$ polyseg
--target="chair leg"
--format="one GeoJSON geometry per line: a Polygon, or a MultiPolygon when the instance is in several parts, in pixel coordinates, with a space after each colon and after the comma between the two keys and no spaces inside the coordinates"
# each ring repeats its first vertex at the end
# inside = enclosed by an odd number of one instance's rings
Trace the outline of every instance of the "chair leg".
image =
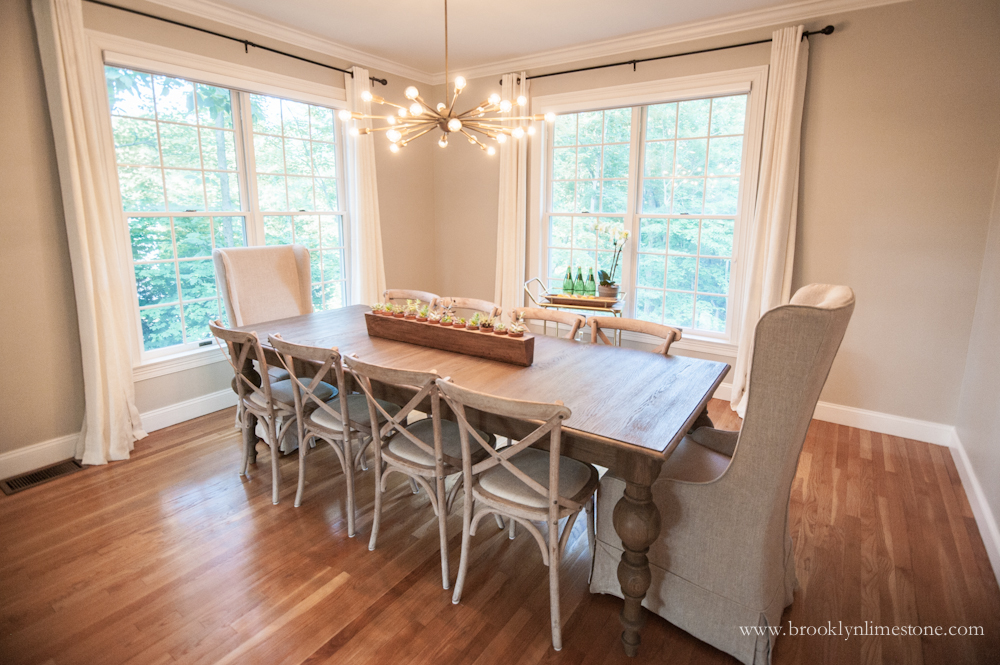
{"type": "Polygon", "coordinates": [[[347,500],[347,508],[348,536],[352,538],[355,536],[355,522],[356,518],[355,511],[355,496],[354,467],[352,453],[352,437],[348,436],[343,443],[343,449],[345,463],[344,468],[346,484],[347,500]]]}
{"type": "Polygon", "coordinates": [[[446,504],[447,498],[445,488],[445,480],[443,476],[438,476],[436,483],[436,498],[439,527],[441,564],[442,570],[442,583],[445,590],[450,589],[450,577],[448,547],[447,528],[447,515],[446,504]]]}
{"type": "Polygon", "coordinates": [[[418,494],[419,492],[419,487],[416,482],[412,477],[411,478],[410,476],[409,481],[411,488],[413,494],[418,494]]]}
{"type": "MultiPolygon", "coordinates": [[[[299,448],[299,458],[298,485],[294,504],[295,508],[301,505],[302,498],[304,491],[305,473],[307,449],[309,448],[308,442],[300,439],[299,448]]],[[[314,441],[315,437],[310,437],[308,441],[314,441]]]]}
{"type": "Polygon", "coordinates": [[[509,518],[510,525],[509,526],[509,540],[515,540],[515,528],[516,522],[513,518],[509,518]]]}
{"type": "Polygon", "coordinates": [[[551,628],[553,649],[558,652],[562,649],[561,635],[561,620],[559,587],[560,553],[560,548],[558,534],[558,522],[549,522],[549,572],[551,628]]]}
{"type": "Polygon", "coordinates": [[[248,420],[244,412],[241,419],[241,428],[243,447],[243,452],[239,475],[248,476],[250,457],[251,439],[248,420]]]}
{"type": "MultiPolygon", "coordinates": [[[[499,530],[503,530],[508,527],[504,522],[503,517],[497,513],[493,513],[499,530]]],[[[511,520],[512,525],[514,520],[511,520]]]]}
{"type": "Polygon", "coordinates": [[[384,470],[377,459],[374,466],[375,486],[375,499],[373,520],[369,546],[370,551],[374,550],[376,546],[376,542],[379,528],[382,503],[382,492],[381,483],[384,470]]]}
{"type": "Polygon", "coordinates": [[[277,431],[275,419],[271,418],[268,422],[268,435],[270,447],[270,451],[272,472],[272,501],[273,505],[279,504],[279,483],[278,452],[277,431]]]}
{"type": "Polygon", "coordinates": [[[588,546],[590,555],[590,572],[588,578],[588,584],[592,583],[592,579],[596,556],[595,510],[596,498],[596,494],[590,496],[590,498],[585,504],[587,527],[588,546]]]}
{"type": "Polygon", "coordinates": [[[469,560],[471,537],[471,523],[473,512],[473,498],[470,490],[466,486],[463,507],[463,524],[462,543],[459,568],[458,574],[452,600],[453,604],[458,604],[461,599],[462,590],[464,585],[469,560]]]}

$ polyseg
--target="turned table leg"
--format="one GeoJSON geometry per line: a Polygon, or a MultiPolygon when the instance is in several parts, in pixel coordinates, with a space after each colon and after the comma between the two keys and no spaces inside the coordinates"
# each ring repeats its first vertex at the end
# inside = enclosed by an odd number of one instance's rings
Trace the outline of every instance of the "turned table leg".
{"type": "Polygon", "coordinates": [[[714,428],[714,424],[709,415],[707,405],[692,425],[690,429],[692,431],[696,430],[702,427],[714,428]]]}
{"type": "MultiPolygon", "coordinates": [[[[255,464],[257,454],[256,443],[260,440],[256,433],[257,418],[252,414],[247,415],[249,423],[248,426],[249,430],[248,434],[249,438],[248,447],[250,464],[255,464]]],[[[244,365],[241,373],[249,379],[249,381],[260,388],[262,380],[249,358],[244,365]]],[[[236,394],[240,394],[237,383],[237,379],[234,377],[231,383],[231,387],[236,394]]]]}
{"type": "Polygon", "coordinates": [[[640,642],[639,632],[644,622],[641,605],[652,580],[647,555],[650,546],[658,537],[660,530],[660,514],[652,499],[651,485],[659,474],[662,461],[651,461],[628,469],[623,475],[626,485],[625,493],[614,508],[613,523],[624,549],[617,572],[624,599],[624,606],[620,616],[624,629],[621,637],[626,655],[632,657],[637,655],[640,642]]]}

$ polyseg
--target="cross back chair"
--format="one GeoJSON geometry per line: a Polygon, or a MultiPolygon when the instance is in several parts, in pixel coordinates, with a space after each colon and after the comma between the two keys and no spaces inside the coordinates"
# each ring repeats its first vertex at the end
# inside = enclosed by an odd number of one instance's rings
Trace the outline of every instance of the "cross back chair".
{"type": "Polygon", "coordinates": [[[428,307],[434,308],[440,299],[438,295],[425,291],[405,289],[386,289],[383,294],[383,299],[385,303],[391,303],[396,301],[417,300],[427,303],[428,307]]]}
{"type": "Polygon", "coordinates": [[[587,324],[591,329],[591,342],[596,344],[599,338],[604,344],[614,345],[601,329],[608,329],[616,331],[616,340],[618,331],[627,331],[648,334],[665,340],[653,350],[657,354],[668,355],[671,344],[683,338],[681,330],[666,325],[629,318],[610,316],[595,316],[587,319],[587,324]]]}
{"type": "Polygon", "coordinates": [[[446,478],[460,473],[462,456],[457,424],[440,418],[440,395],[436,382],[439,376],[435,371],[423,372],[396,369],[366,363],[353,356],[347,356],[345,361],[367,399],[370,421],[383,420],[375,441],[375,507],[369,550],[375,550],[379,528],[383,494],[387,488],[387,478],[393,471],[407,476],[413,485],[424,488],[438,519],[443,589],[450,587],[446,520],[459,489],[458,482],[446,493],[446,478]],[[401,409],[394,412],[384,406],[385,402],[374,397],[372,381],[389,386],[404,386],[417,392],[401,409]],[[431,417],[407,424],[407,417],[428,398],[431,406],[431,417]]]}
{"type": "Polygon", "coordinates": [[[498,315],[500,311],[500,307],[495,303],[486,300],[474,298],[454,297],[444,297],[437,303],[444,307],[452,310],[485,314],[489,317],[493,317],[498,315]]]}
{"type": "Polygon", "coordinates": [[[519,307],[514,309],[514,315],[527,321],[542,321],[547,333],[547,323],[551,322],[556,324],[556,334],[559,335],[559,325],[569,326],[569,333],[562,336],[567,339],[574,339],[580,328],[587,323],[584,317],[569,312],[542,308],[519,307]]]}
{"type": "Polygon", "coordinates": [[[596,467],[560,455],[562,422],[572,414],[562,403],[541,403],[502,398],[460,387],[446,379],[438,379],[437,384],[446,403],[456,416],[459,423],[465,500],[463,514],[463,537],[458,576],[453,595],[453,603],[460,602],[470,558],[470,542],[481,519],[491,513],[521,524],[535,539],[540,548],[544,565],[549,567],[550,613],[553,649],[562,649],[559,592],[560,562],[575,521],[581,511],[586,511],[588,544],[592,560],[595,546],[594,523],[594,496],[600,481],[596,467]],[[495,449],[470,425],[466,417],[466,407],[519,420],[543,423],[526,437],[503,448],[495,449]],[[530,446],[548,439],[549,451],[544,451],[530,446]],[[559,520],[568,518],[560,536],[559,520]],[[545,533],[536,526],[534,522],[545,522],[545,533]],[[482,506],[476,512],[474,505],[482,506]]]}
{"type": "Polygon", "coordinates": [[[280,479],[277,459],[279,442],[295,421],[295,407],[289,380],[274,381],[268,372],[268,365],[258,338],[255,332],[243,332],[224,328],[219,320],[209,324],[210,330],[220,344],[224,342],[228,350],[227,360],[234,371],[236,388],[240,407],[240,423],[243,439],[243,453],[239,474],[249,478],[249,466],[251,458],[254,454],[251,434],[252,428],[251,420],[255,417],[264,423],[266,434],[263,440],[270,449],[272,473],[272,503],[279,503],[279,487],[280,479]],[[256,358],[260,365],[261,371],[248,377],[243,371],[250,363],[251,358],[256,358]],[[287,400],[278,399],[280,390],[283,395],[287,392],[287,400]],[[283,424],[277,425],[279,417],[283,424]]]}

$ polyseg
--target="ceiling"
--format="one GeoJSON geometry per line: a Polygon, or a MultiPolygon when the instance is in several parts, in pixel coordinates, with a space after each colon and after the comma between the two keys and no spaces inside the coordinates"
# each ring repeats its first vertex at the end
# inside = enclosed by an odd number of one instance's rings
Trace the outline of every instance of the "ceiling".
{"type": "MultiPolygon", "coordinates": [[[[821,15],[820,13],[894,2],[899,0],[659,0],[551,0],[547,2],[536,0],[452,0],[448,3],[450,72],[482,74],[484,67],[500,63],[516,66],[528,56],[562,50],[563,57],[548,60],[565,62],[590,55],[571,48],[596,42],[626,39],[617,52],[635,47],[629,37],[646,38],[640,46],[649,46],[651,33],[675,32],[679,26],[715,25],[713,35],[748,27],[740,17],[758,16],[757,26],[821,15]]],[[[151,1],[222,19],[240,13],[238,25],[289,28],[303,36],[347,47],[356,56],[373,55],[377,61],[396,63],[424,78],[440,76],[444,70],[444,25],[443,0],[165,0],[151,1]]],[[[358,58],[358,63],[378,69],[379,62],[365,62],[358,58]]],[[[687,33],[686,40],[703,35],[687,33]]]]}

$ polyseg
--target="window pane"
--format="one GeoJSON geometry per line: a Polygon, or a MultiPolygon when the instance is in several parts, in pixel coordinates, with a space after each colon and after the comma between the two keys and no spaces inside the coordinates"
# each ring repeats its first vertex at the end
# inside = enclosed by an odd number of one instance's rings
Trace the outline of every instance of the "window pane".
{"type": "Polygon", "coordinates": [[[578,217],[573,219],[573,244],[574,248],[594,249],[597,243],[596,224],[595,218],[589,217],[578,217]]]}
{"type": "Polygon", "coordinates": [[[624,229],[624,218],[620,217],[603,217],[597,225],[604,230],[598,230],[598,248],[610,250],[614,248],[613,234],[624,229]]]}
{"type": "Polygon", "coordinates": [[[154,76],[153,80],[156,103],[157,118],[161,121],[180,122],[190,124],[196,124],[194,96],[194,83],[180,79],[162,76],[154,76]]]}
{"type": "Polygon", "coordinates": [[[292,226],[291,217],[287,216],[264,216],[265,236],[265,244],[269,245],[292,244],[292,226]]]}
{"type": "MultiPolygon", "coordinates": [[[[178,263],[181,283],[181,295],[184,300],[190,300],[216,296],[216,285],[213,260],[208,259],[189,261],[182,261],[178,263]]],[[[185,303],[184,308],[185,319],[188,317],[190,305],[185,303]]]]}
{"type": "Polygon", "coordinates": [[[575,212],[575,182],[571,181],[561,182],[555,180],[552,184],[552,212],[575,212]]]}
{"type": "Polygon", "coordinates": [[[605,122],[604,143],[629,143],[631,136],[631,126],[632,112],[631,108],[616,109],[605,111],[605,122]]]}
{"type": "Polygon", "coordinates": [[[323,176],[332,178],[336,177],[336,149],[333,144],[313,142],[312,147],[313,169],[315,174],[319,176],[323,176]]]}
{"type": "Polygon", "coordinates": [[[164,172],[168,205],[168,209],[172,211],[202,211],[206,210],[203,179],[201,171],[184,171],[171,169],[164,172]]]}
{"type": "Polygon", "coordinates": [[[707,182],[707,194],[705,204],[705,214],[735,215],[738,211],[739,178],[730,178],[709,178],[707,182]]]}
{"type": "Polygon", "coordinates": [[[186,342],[200,341],[212,337],[208,324],[219,317],[219,299],[213,299],[195,303],[185,303],[184,308],[184,318],[186,342]]]}
{"type": "Polygon", "coordinates": [[[105,74],[110,108],[112,114],[155,119],[154,99],[151,75],[120,68],[105,66],[105,74]]]}
{"type": "Polygon", "coordinates": [[[315,209],[319,210],[334,211],[339,209],[337,184],[336,180],[329,178],[314,178],[316,204],[315,209]]]}
{"type": "Polygon", "coordinates": [[[256,132],[280,135],[282,133],[281,104],[279,99],[261,95],[251,95],[252,129],[256,132]]]}
{"type": "Polygon", "coordinates": [[[729,97],[717,98],[712,101],[712,135],[743,134],[745,129],[745,115],[747,99],[747,94],[729,97]]]}
{"type": "Polygon", "coordinates": [[[664,213],[669,212],[671,204],[671,190],[673,181],[669,179],[645,179],[643,182],[643,190],[642,211],[646,213],[664,213]]]}
{"type": "Polygon", "coordinates": [[[141,310],[140,315],[144,346],[145,350],[153,350],[183,343],[181,327],[180,310],[177,306],[141,310]]]}
{"type": "Polygon", "coordinates": [[[323,310],[323,284],[312,284],[312,300],[315,310],[323,310]]]}
{"type": "Polygon", "coordinates": [[[343,265],[343,257],[342,250],[327,250],[322,252],[322,258],[323,276],[324,280],[340,280],[344,278],[342,269],[343,265]]]}
{"type": "Polygon", "coordinates": [[[198,110],[198,118],[199,124],[206,126],[232,129],[231,92],[227,89],[198,83],[196,87],[198,110]]]}
{"type": "Polygon", "coordinates": [[[549,273],[550,277],[558,281],[565,277],[566,271],[571,264],[571,254],[570,250],[564,249],[550,249],[548,257],[549,273]]]}
{"type": "Polygon", "coordinates": [[[313,179],[306,177],[296,177],[290,176],[287,178],[289,210],[295,210],[306,211],[315,209],[315,204],[313,188],[313,179]]]}
{"type": "Polygon", "coordinates": [[[311,215],[307,216],[300,215],[294,218],[294,238],[296,243],[304,245],[311,250],[319,248],[320,244],[320,229],[318,216],[311,215]]]}
{"type": "Polygon", "coordinates": [[[696,318],[696,327],[700,329],[716,332],[725,332],[727,313],[727,298],[723,297],[699,295],[697,299],[696,318]]]}
{"type": "Polygon", "coordinates": [[[315,284],[323,282],[323,277],[321,255],[319,251],[310,251],[309,258],[310,256],[310,265],[311,283],[315,284]]]}
{"type": "Polygon", "coordinates": [[[291,174],[306,175],[313,175],[310,144],[311,145],[309,141],[294,139],[285,139],[284,143],[285,147],[285,162],[286,172],[291,174]]]}
{"type": "Polygon", "coordinates": [[[343,282],[327,283],[324,287],[324,309],[332,309],[342,307],[344,302],[343,289],[343,282]]]}
{"type": "Polygon", "coordinates": [[[613,145],[604,147],[603,162],[603,172],[602,174],[604,178],[627,178],[629,171],[629,144],[613,145]]]}
{"type": "Polygon", "coordinates": [[[688,290],[692,291],[695,289],[696,273],[696,259],[693,257],[688,257],[668,256],[667,261],[666,286],[670,289],[688,290]]]}
{"type": "Polygon", "coordinates": [[[649,321],[658,323],[662,322],[664,293],[661,291],[656,290],[636,289],[636,301],[635,305],[636,317],[641,320],[649,321]]]}
{"type": "Polygon", "coordinates": [[[578,141],[580,145],[589,144],[598,144],[602,142],[603,112],[597,111],[595,112],[586,112],[578,114],[578,141]]]}
{"type": "Polygon", "coordinates": [[[566,247],[571,246],[572,224],[572,219],[568,217],[559,217],[551,216],[549,220],[550,233],[549,238],[549,246],[566,247]]]}
{"type": "Polygon", "coordinates": [[[733,220],[703,220],[701,232],[701,247],[700,251],[701,255],[728,257],[732,255],[734,224],[733,220]]]}
{"type": "Polygon", "coordinates": [[[310,106],[311,137],[315,140],[327,141],[332,142],[335,140],[334,110],[317,106],[310,106]]]}
{"type": "Polygon", "coordinates": [[[662,253],[666,251],[667,220],[663,219],[640,219],[639,245],[638,250],[646,252],[650,251],[662,253]]]}
{"type": "Polygon", "coordinates": [[[112,117],[112,121],[115,143],[116,159],[119,164],[160,166],[160,159],[157,138],[156,125],[155,121],[116,117],[112,117]]]}
{"type": "Polygon", "coordinates": [[[589,270],[596,268],[596,254],[594,251],[580,250],[573,250],[572,255],[573,274],[575,279],[578,270],[582,270],[583,279],[587,278],[589,270]]]}
{"type": "Polygon", "coordinates": [[[221,170],[236,171],[237,167],[235,143],[235,134],[230,131],[207,129],[200,130],[202,152],[204,168],[221,170]]]}
{"type": "Polygon", "coordinates": [[[130,217],[128,221],[134,261],[165,259],[174,258],[169,218],[164,217],[130,217]]]}
{"type": "Polygon", "coordinates": [[[246,246],[245,223],[243,217],[217,216],[213,218],[215,247],[235,247],[246,246]]]}
{"type": "Polygon", "coordinates": [[[728,294],[730,281],[730,259],[718,259],[700,258],[699,262],[698,279],[698,293],[728,294]]]}
{"type": "Polygon", "coordinates": [[[706,166],[707,139],[697,139],[695,140],[680,140],[676,142],[677,157],[676,162],[676,176],[693,176],[704,175],[706,166]]]}
{"type": "Polygon", "coordinates": [[[598,212],[600,209],[600,194],[599,181],[581,181],[577,182],[576,193],[576,212],[598,212]]]}
{"type": "Polygon", "coordinates": [[[340,216],[320,215],[322,242],[323,246],[328,248],[333,247],[339,247],[343,246],[341,229],[342,219],[340,216]]]}
{"type": "Polygon", "coordinates": [[[154,168],[130,167],[119,167],[118,171],[123,210],[133,212],[165,211],[164,194],[162,180],[162,170],[154,168]]]}
{"type": "Polygon", "coordinates": [[[576,145],[577,123],[577,114],[561,115],[556,117],[554,132],[554,142],[556,146],[576,145]]]}
{"type": "Polygon", "coordinates": [[[605,213],[621,213],[626,212],[628,180],[602,180],[602,187],[601,211],[605,213]]]}
{"type": "Polygon", "coordinates": [[[174,231],[178,257],[182,258],[204,256],[211,256],[212,246],[210,225],[211,219],[207,217],[174,217],[174,231]]]}
{"type": "Polygon", "coordinates": [[[710,141],[708,169],[708,175],[739,175],[741,166],[743,137],[735,137],[715,138],[710,141]]]}
{"type": "Polygon", "coordinates": [[[303,103],[284,99],[281,102],[281,108],[283,132],[286,136],[308,138],[309,136],[309,106],[303,103]]]}
{"type": "Polygon", "coordinates": [[[241,204],[238,174],[229,172],[205,172],[205,184],[208,201],[208,210],[226,212],[241,210],[241,204]]]}
{"type": "Polygon", "coordinates": [[[674,169],[674,149],[675,143],[672,141],[659,141],[646,144],[646,149],[644,169],[644,175],[647,177],[669,177],[673,175],[674,169]]]}
{"type": "Polygon", "coordinates": [[[678,138],[697,137],[703,137],[708,135],[710,103],[711,99],[702,99],[682,102],[678,103],[678,113],[677,134],[678,138]]]}
{"type": "Polygon", "coordinates": [[[665,294],[664,303],[664,323],[678,327],[691,327],[692,323],[693,301],[693,294],[667,291],[665,294]]]}
{"type": "Polygon", "coordinates": [[[677,107],[676,103],[665,104],[649,106],[647,112],[646,140],[673,139],[675,135],[677,107]]]}
{"type": "Polygon", "coordinates": [[[559,180],[572,179],[576,177],[576,148],[572,147],[568,148],[555,148],[553,151],[553,178],[559,180]]]}
{"type": "Polygon", "coordinates": [[[176,302],[178,298],[178,293],[175,266],[173,261],[161,263],[141,264],[134,266],[139,306],[154,305],[176,302]]]}
{"type": "Polygon", "coordinates": [[[166,166],[172,167],[201,168],[198,131],[195,127],[174,124],[160,123],[160,139],[163,163],[166,166]]]}
{"type": "Polygon", "coordinates": [[[260,209],[266,211],[285,211],[289,210],[284,176],[257,175],[257,189],[258,201],[260,209]]]}
{"type": "Polygon", "coordinates": [[[669,252],[672,254],[697,254],[698,250],[698,233],[699,229],[698,220],[680,219],[670,219],[669,252]]]}
{"type": "Polygon", "coordinates": [[[591,179],[601,177],[601,148],[596,146],[594,147],[582,147],[577,150],[577,168],[576,179],[591,179]]]}
{"type": "Polygon", "coordinates": [[[698,214],[702,213],[704,201],[704,190],[705,182],[703,178],[695,179],[677,179],[675,182],[673,204],[672,210],[676,213],[689,214],[698,214]]]}
{"type": "Polygon", "coordinates": [[[283,142],[281,138],[267,135],[255,134],[253,138],[254,144],[254,152],[255,168],[258,173],[284,173],[284,159],[283,142]]]}
{"type": "Polygon", "coordinates": [[[636,285],[639,287],[650,287],[660,289],[664,288],[665,264],[663,256],[646,254],[638,254],[637,276],[636,285]]]}

